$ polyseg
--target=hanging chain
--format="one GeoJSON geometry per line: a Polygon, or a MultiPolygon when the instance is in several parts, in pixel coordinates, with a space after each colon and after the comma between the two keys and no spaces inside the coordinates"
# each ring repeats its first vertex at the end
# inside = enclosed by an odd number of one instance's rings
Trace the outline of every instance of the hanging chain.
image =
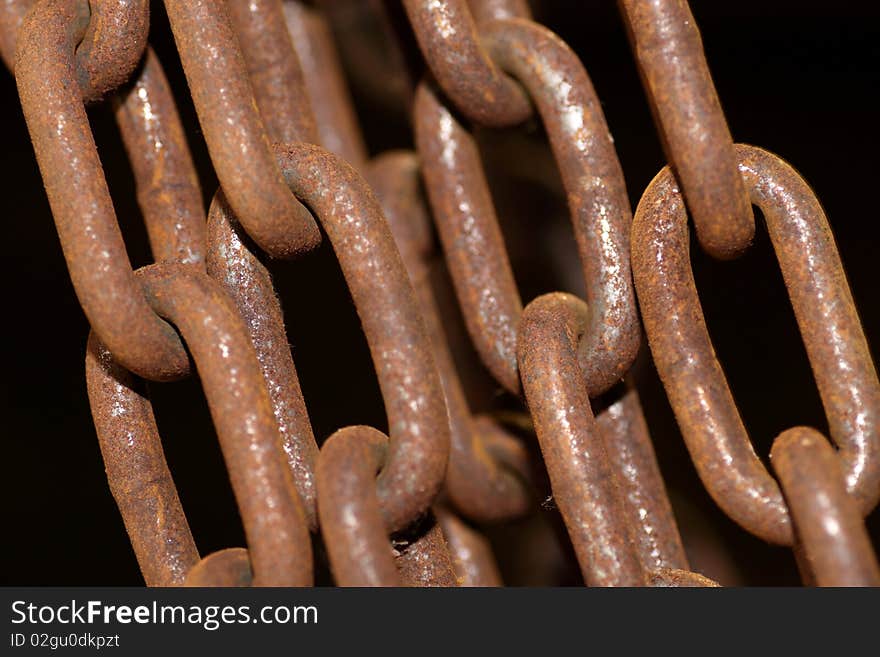
{"type": "Polygon", "coordinates": [[[732,519],[763,540],[794,547],[805,582],[823,585],[880,585],[880,572],[863,520],[880,499],[880,385],[825,214],[809,186],[791,166],[766,150],[734,143],[713,85],[697,27],[685,0],[620,0],[619,6],[670,163],[647,187],[633,217],[624,177],[598,96],[579,58],[557,35],[535,22],[524,0],[403,0],[403,14],[426,64],[421,80],[401,66],[403,49],[381,3],[308,5],[296,0],[163,0],[218,188],[206,212],[184,129],[159,58],[149,45],[150,7],[146,0],[9,0],[0,6],[0,54],[14,77],[74,289],[91,327],[86,358],[88,395],[108,480],[147,585],[311,585],[324,557],[336,583],[345,586],[497,586],[503,582],[490,542],[479,529],[534,514],[545,474],[586,585],[715,586],[690,568],[636,390],[641,327],[695,467],[707,491],[732,519]],[[806,426],[783,431],[771,448],[772,475],[756,455],[710,341],[690,264],[688,215],[701,247],[715,258],[733,259],[749,248],[755,233],[754,203],[765,218],[824,405],[832,442],[806,426]],[[384,402],[389,432],[358,424],[318,437],[311,425],[271,272],[275,259],[306,258],[325,241],[332,247],[362,325],[384,402]],[[526,121],[542,123],[567,201],[585,297],[555,290],[523,301],[483,164],[476,134],[486,128],[500,136],[526,121]],[[166,460],[144,381],[173,381],[193,374],[201,380],[243,525],[247,546],[200,555],[166,460]],[[325,12],[347,13],[375,23],[391,68],[377,72],[375,52],[358,65],[374,90],[409,105],[415,148],[369,155],[325,12]],[[84,107],[110,102],[128,155],[155,263],[133,271],[84,107]],[[469,340],[492,379],[528,414],[525,422],[473,410],[432,272],[440,259],[448,270],[469,340]]]}

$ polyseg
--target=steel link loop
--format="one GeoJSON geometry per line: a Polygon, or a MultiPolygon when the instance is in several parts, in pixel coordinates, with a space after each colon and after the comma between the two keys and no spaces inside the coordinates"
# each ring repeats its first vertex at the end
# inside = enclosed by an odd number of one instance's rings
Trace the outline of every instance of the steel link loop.
{"type": "MultiPolygon", "coordinates": [[[[633,228],[633,267],[644,324],[655,363],[700,476],[713,498],[731,517],[752,532],[769,541],[791,546],[793,539],[791,520],[778,486],[755,454],[709,338],[689,262],[687,220],[683,201],[675,180],[667,167],[654,179],[640,202],[633,228]]],[[[880,468],[878,464],[878,414],[880,410],[880,386],[827,220],[811,189],[792,167],[772,154],[751,146],[737,145],[739,168],[753,202],[762,210],[784,278],[845,474],[847,490],[854,495],[863,514],[873,509],[880,494],[880,468]]]]}
{"type": "Polygon", "coordinates": [[[556,502],[565,521],[586,583],[592,586],[639,586],[646,584],[641,565],[632,546],[634,541],[607,451],[595,425],[583,376],[576,359],[577,341],[587,329],[587,309],[584,303],[572,295],[556,293],[539,297],[526,307],[520,327],[518,356],[525,397],[533,419],[556,502]]]}
{"type": "Polygon", "coordinates": [[[533,503],[533,495],[524,484],[528,477],[528,465],[522,446],[498,424],[488,417],[474,418],[471,414],[443,331],[441,317],[433,297],[426,260],[432,249],[430,227],[419,185],[418,162],[413,153],[389,152],[372,161],[367,177],[382,204],[397,245],[419,299],[421,311],[433,344],[434,353],[449,413],[450,454],[446,480],[447,491],[457,508],[471,518],[484,521],[499,520],[524,514],[533,503]]]}
{"type": "Polygon", "coordinates": [[[312,583],[312,563],[311,546],[306,518],[280,443],[277,425],[262,374],[246,329],[235,307],[218,285],[194,267],[159,264],[138,271],[148,299],[156,312],[172,321],[186,338],[204,388],[245,530],[256,585],[303,586],[312,583]]]}
{"type": "MultiPolygon", "coordinates": [[[[524,21],[499,21],[486,27],[486,41],[492,54],[527,87],[545,123],[568,197],[587,288],[590,328],[579,348],[579,360],[585,371],[591,395],[600,394],[622,378],[636,355],[640,337],[627,253],[631,217],[623,176],[597,99],[587,76],[575,55],[550,32],[524,21]]],[[[508,391],[519,394],[520,384],[516,366],[516,327],[522,308],[473,138],[441,103],[429,87],[422,84],[416,98],[416,141],[424,162],[427,189],[456,290],[474,343],[488,368],[508,391]]]]}

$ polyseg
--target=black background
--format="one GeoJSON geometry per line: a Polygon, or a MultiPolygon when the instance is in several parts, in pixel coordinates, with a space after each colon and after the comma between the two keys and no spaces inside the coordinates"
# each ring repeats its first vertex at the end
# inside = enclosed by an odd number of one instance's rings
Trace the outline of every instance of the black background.
{"type": "MultiPolygon", "coordinates": [[[[3,143],[0,174],[5,235],[1,262],[4,304],[2,347],[2,543],[0,584],[104,585],[137,584],[142,581],[106,482],[86,398],[83,363],[87,326],[70,284],[11,76],[0,72],[3,143]]],[[[737,1],[695,0],[690,4],[702,32],[708,60],[735,140],[765,147],[793,163],[815,189],[829,216],[869,342],[876,354],[880,323],[875,287],[880,233],[875,215],[880,69],[880,10],[873,2],[737,1]]],[[[716,263],[694,249],[694,267],[710,331],[758,453],[765,457],[775,434],[799,423],[826,429],[818,395],[767,236],[759,227],[757,243],[745,256],[731,263],[716,263]]],[[[355,314],[329,247],[298,261],[273,267],[287,316],[291,342],[316,434],[320,439],[347,423],[385,424],[381,401],[355,314]]],[[[647,364],[639,377],[643,403],[693,567],[728,584],[792,584],[799,581],[790,550],[767,546],[740,529],[718,511],[697,480],[656,376],[647,364]]],[[[633,203],[664,161],[615,3],[547,1],[535,3],[536,17],[570,44],[590,72],[615,140],[633,203]]],[[[202,553],[244,542],[198,381],[151,386],[158,422],[186,512],[202,553]]],[[[133,266],[151,262],[128,165],[108,108],[95,107],[89,113],[133,266]]],[[[208,198],[216,186],[160,5],[154,2],[153,41],[171,79],[208,198]]],[[[355,98],[372,153],[410,145],[408,127],[387,121],[385,111],[355,89],[355,98]]],[[[540,251],[523,253],[511,250],[525,299],[564,284],[540,251]]],[[[505,556],[519,530],[515,527],[493,531],[509,583],[533,583],[528,567],[505,556]]],[[[514,403],[493,390],[478,396],[474,406],[510,406],[514,403]]],[[[561,201],[554,196],[524,205],[558,215],[561,201]]],[[[514,131],[526,144],[541,142],[538,127],[514,131]]],[[[487,157],[493,182],[506,172],[487,157]]],[[[510,192],[501,191],[497,203],[503,216],[510,192]]],[[[868,519],[876,542],[880,537],[880,521],[868,519]]],[[[569,583],[577,578],[567,575],[545,583],[569,583]]],[[[542,191],[522,185],[526,198],[542,191]]],[[[489,146],[505,136],[486,135],[489,146]]]]}

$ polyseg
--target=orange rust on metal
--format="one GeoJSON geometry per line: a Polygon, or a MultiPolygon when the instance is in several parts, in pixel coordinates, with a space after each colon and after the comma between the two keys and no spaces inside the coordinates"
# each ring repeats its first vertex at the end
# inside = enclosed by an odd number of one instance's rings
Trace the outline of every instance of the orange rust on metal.
{"type": "Polygon", "coordinates": [[[310,250],[320,243],[321,235],[313,217],[289,192],[278,169],[264,125],[256,106],[245,64],[222,0],[165,0],[165,6],[212,162],[224,192],[250,237],[272,257],[290,257],[310,250]]]}
{"type": "MultiPolygon", "coordinates": [[[[601,108],[588,77],[576,56],[555,35],[523,20],[491,22],[484,27],[484,41],[495,60],[527,88],[545,124],[568,198],[586,285],[590,326],[578,351],[591,396],[602,393],[622,378],[637,354],[640,334],[628,259],[631,212],[622,173],[601,108]]],[[[473,138],[425,83],[418,90],[416,102],[416,140],[423,163],[426,186],[457,293],[472,340],[488,368],[508,391],[518,394],[520,386],[515,359],[517,332],[521,304],[473,138]]]]}
{"type": "Polygon", "coordinates": [[[538,297],[525,308],[520,325],[518,356],[526,403],[532,416],[555,500],[571,538],[585,582],[591,586],[639,586],[647,584],[627,519],[615,473],[593,416],[585,383],[576,358],[577,344],[588,324],[586,305],[574,296],[562,293],[554,293],[538,297]]]}
{"type": "Polygon", "coordinates": [[[205,216],[200,186],[174,100],[160,62],[149,46],[142,66],[131,85],[115,98],[115,115],[135,178],[138,200],[145,222],[155,261],[174,261],[186,264],[202,263],[204,259],[206,233],[205,216]]]}
{"type": "Polygon", "coordinates": [[[285,329],[282,309],[266,266],[250,248],[241,228],[226,200],[223,190],[219,190],[211,204],[208,217],[206,266],[208,274],[223,288],[235,304],[247,327],[267,386],[285,454],[312,530],[317,529],[314,472],[318,449],[308,415],[285,329]]]}
{"type": "Polygon", "coordinates": [[[253,585],[253,575],[251,571],[249,557],[247,550],[243,548],[227,548],[213,553],[200,560],[187,574],[184,585],[188,587],[247,587],[253,585]]]}
{"type": "Polygon", "coordinates": [[[521,19],[490,23],[483,28],[484,41],[494,62],[510,73],[526,88],[543,121],[568,199],[570,213],[583,271],[590,323],[577,352],[591,396],[603,392],[621,379],[635,359],[640,342],[640,331],[629,261],[629,233],[632,217],[623,174],[601,106],[586,72],[575,53],[553,33],[538,25],[521,19]]]}
{"type": "Polygon", "coordinates": [[[34,7],[22,24],[17,51],[16,80],[22,105],[72,281],[83,309],[97,335],[121,364],[139,375],[155,380],[177,379],[189,371],[188,357],[175,331],[151,311],[132,272],[76,80],[74,50],[87,26],[87,5],[59,0],[47,0],[34,7]]]}
{"type": "Polygon", "coordinates": [[[317,467],[318,506],[321,528],[335,582],[340,586],[403,586],[403,580],[397,569],[390,541],[381,512],[379,499],[376,493],[375,477],[386,459],[388,440],[381,432],[366,426],[352,426],[337,431],[324,444],[319,455],[317,467]]]}
{"type": "MultiPolygon", "coordinates": [[[[776,481],[770,476],[754,452],[707,331],[690,266],[687,221],[683,200],[672,173],[666,167],[652,182],[639,204],[633,230],[633,266],[640,305],[652,354],[686,442],[704,485],[720,507],[745,528],[768,541],[791,546],[793,539],[790,517],[776,481]]],[[[753,202],[762,210],[826,412],[831,435],[838,448],[848,490],[864,515],[875,506],[880,490],[879,436],[880,386],[827,219],[812,190],[792,167],[771,153],[752,146],[737,145],[738,166],[753,202]]]]}
{"type": "Polygon", "coordinates": [[[446,538],[459,586],[472,587],[499,587],[503,585],[502,579],[490,545],[487,539],[448,510],[440,508],[435,510],[436,516],[446,538]]]}
{"type": "Polygon", "coordinates": [[[796,537],[801,546],[811,574],[817,586],[880,586],[880,569],[856,501],[847,493],[843,470],[832,446],[819,432],[807,427],[795,427],[780,434],[774,442],[771,452],[771,460],[793,519],[796,537]]]}
{"type": "Polygon", "coordinates": [[[17,41],[22,22],[30,9],[35,4],[36,0],[4,0],[0,5],[0,55],[8,70],[14,71],[17,41]]]}
{"type": "Polygon", "coordinates": [[[522,311],[522,305],[504,244],[475,140],[472,135],[441,102],[436,92],[426,81],[417,88],[414,111],[415,137],[428,196],[445,257],[469,334],[484,364],[503,388],[519,394],[520,386],[516,365],[516,325],[522,311]]]}
{"type": "Polygon", "coordinates": [[[637,392],[634,387],[630,387],[615,401],[596,416],[596,424],[615,473],[627,518],[643,567],[649,571],[665,568],[688,570],[689,565],[656,458],[637,392]]]}
{"type": "Polygon", "coordinates": [[[718,583],[711,579],[697,573],[691,571],[671,568],[662,568],[649,572],[648,577],[649,585],[653,587],[683,587],[687,588],[710,587],[720,587],[718,583]]]}
{"type": "Polygon", "coordinates": [[[77,48],[77,77],[85,102],[100,100],[127,81],[140,63],[146,47],[149,28],[149,0],[89,0],[88,4],[91,11],[88,26],[77,48]]]}
{"type": "Polygon", "coordinates": [[[317,143],[318,137],[315,120],[307,95],[301,66],[285,23],[281,0],[227,0],[226,5],[240,45],[255,98],[271,141],[286,143],[298,141],[317,143]]]}
{"type": "Polygon", "coordinates": [[[518,18],[530,20],[532,19],[531,11],[526,0],[468,0],[468,4],[476,22],[480,26],[485,23],[495,20],[518,18]]]}
{"type": "Polygon", "coordinates": [[[187,574],[200,558],[167,464],[150,402],[142,384],[129,371],[117,364],[92,332],[89,337],[85,362],[89,401],[105,467],[109,486],[120,512],[144,579],[148,586],[166,586],[182,584],[187,574]]]}
{"type": "Polygon", "coordinates": [[[395,564],[405,585],[421,587],[453,587],[459,585],[447,541],[434,513],[429,512],[426,517],[407,531],[405,537],[398,535],[393,542],[395,549],[395,564]]]}
{"type": "Polygon", "coordinates": [[[668,156],[681,183],[700,243],[707,252],[718,258],[733,258],[748,248],[754,235],[755,225],[748,194],[737,169],[737,160],[731,135],[708,68],[699,31],[686,0],[618,0],[628,30],[645,87],[668,156]]]}
{"type": "Polygon", "coordinates": [[[312,583],[311,544],[305,515],[283,452],[270,400],[254,350],[241,317],[222,289],[195,266],[158,264],[138,270],[138,277],[154,310],[174,323],[186,339],[200,376],[242,519],[253,568],[255,585],[304,586],[312,583]]]}
{"type": "Polygon", "coordinates": [[[278,146],[278,155],[285,177],[296,196],[308,205],[321,222],[335,252],[359,315],[373,360],[385,404],[391,438],[388,457],[377,482],[382,515],[389,531],[400,531],[429,508],[443,483],[449,453],[449,431],[445,400],[424,322],[421,317],[416,297],[378,201],[364,180],[351,166],[320,147],[304,144],[278,146]]]}
{"type": "Polygon", "coordinates": [[[421,313],[432,341],[434,354],[449,413],[450,447],[449,463],[446,475],[446,489],[457,509],[472,518],[485,521],[505,519],[523,514],[533,503],[533,495],[524,484],[527,474],[526,456],[499,461],[488,448],[485,436],[491,435],[501,447],[495,451],[503,456],[524,450],[520,443],[488,418],[476,419],[472,416],[453,362],[431,286],[426,260],[433,249],[429,221],[420,188],[418,161],[413,153],[399,151],[386,153],[372,161],[367,171],[367,178],[383,205],[384,212],[419,300],[421,313]]]}
{"type": "Polygon", "coordinates": [[[366,161],[367,153],[329,26],[321,14],[298,0],[284,0],[283,7],[285,21],[301,67],[306,91],[315,119],[319,143],[328,150],[341,157],[358,169],[366,161]]]}
{"type": "Polygon", "coordinates": [[[460,112],[478,124],[495,127],[511,126],[522,122],[531,115],[531,107],[528,99],[521,88],[498,68],[481,45],[476,25],[465,0],[404,0],[403,4],[427,64],[441,87],[460,112]]]}

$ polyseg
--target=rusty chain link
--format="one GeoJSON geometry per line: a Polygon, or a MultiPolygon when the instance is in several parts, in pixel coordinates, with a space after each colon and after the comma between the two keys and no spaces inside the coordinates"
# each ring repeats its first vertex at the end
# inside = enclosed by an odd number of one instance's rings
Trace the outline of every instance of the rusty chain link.
{"type": "MultiPolygon", "coordinates": [[[[697,26],[685,0],[619,0],[620,10],[670,164],[648,185],[633,217],[623,171],[599,98],[580,59],[557,35],[535,21],[525,0],[403,0],[401,16],[425,62],[422,78],[375,70],[383,55],[399,64],[404,52],[381,2],[305,4],[299,0],[167,0],[163,2],[207,152],[219,182],[206,213],[187,134],[160,60],[150,44],[150,4],[144,0],[9,0],[0,6],[0,54],[14,78],[74,289],[91,327],[85,358],[88,396],[109,484],[147,586],[311,586],[324,568],[339,586],[501,586],[493,529],[556,508],[587,586],[718,586],[691,569],[637,392],[642,321],[652,357],[699,476],[714,501],[739,525],[766,541],[793,547],[805,582],[820,585],[880,585],[880,569],[863,521],[880,500],[880,385],[827,219],[815,195],[797,171],[773,153],[734,142],[714,87],[697,26]],[[798,427],[782,432],[772,445],[772,474],[754,451],[710,339],[690,264],[688,214],[701,247],[715,258],[732,259],[747,250],[756,234],[752,205],[759,207],[772,241],[823,403],[833,447],[816,429],[798,427]],[[271,271],[275,259],[310,258],[326,243],[336,257],[367,343],[384,404],[388,428],[355,424],[319,436],[310,419],[271,271]],[[477,137],[487,128],[500,141],[540,121],[567,201],[584,298],[559,290],[523,302],[477,137]],[[165,453],[145,383],[177,380],[195,372],[201,380],[247,543],[200,555],[165,453]],[[368,37],[386,40],[355,71],[399,113],[411,113],[414,149],[370,153],[337,49],[339,17],[386,26],[368,37]],[[85,105],[109,102],[128,158],[155,264],[132,268],[85,105]],[[460,354],[472,348],[515,410],[506,414],[477,402],[460,354]],[[436,273],[446,267],[469,342],[460,341],[436,273]],[[551,503],[539,504],[547,477],[551,503]]],[[[317,312],[295,322],[326,322],[317,312]]]]}

